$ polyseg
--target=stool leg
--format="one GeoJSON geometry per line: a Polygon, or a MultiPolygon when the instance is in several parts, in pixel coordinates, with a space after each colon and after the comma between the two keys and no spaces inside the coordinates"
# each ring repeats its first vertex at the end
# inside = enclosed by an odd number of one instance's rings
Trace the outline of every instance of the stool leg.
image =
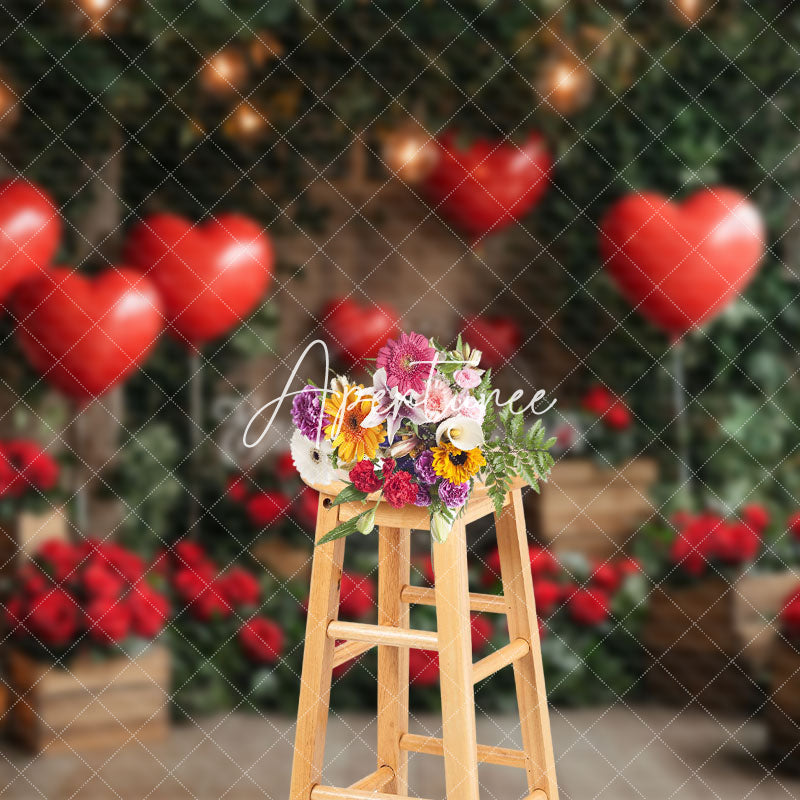
{"type": "Polygon", "coordinates": [[[529,791],[543,790],[548,800],[558,800],[557,785],[539,636],[521,492],[518,488],[511,493],[511,501],[496,518],[497,538],[510,639],[522,638],[530,643],[529,654],[513,664],[524,751],[527,757],[527,776],[529,791]]]}
{"type": "MultiPolygon", "coordinates": [[[[408,731],[409,648],[378,645],[378,684],[377,715],[378,733],[377,746],[378,768],[389,765],[396,776],[387,786],[385,792],[404,796],[408,794],[408,753],[399,749],[400,737],[408,731]]],[[[409,628],[409,606],[400,599],[401,589],[410,583],[410,529],[379,526],[378,625],[409,628]]]]}
{"type": "Polygon", "coordinates": [[[435,595],[438,633],[443,729],[443,743],[447,800],[478,800],[479,794],[476,729],[472,672],[472,658],[466,536],[464,523],[457,520],[446,542],[433,544],[433,556],[435,575],[435,595]]]}
{"type": "MultiPolygon", "coordinates": [[[[341,538],[315,548],[313,559],[301,682],[290,793],[290,800],[309,800],[313,786],[320,782],[323,762],[335,642],[327,636],[327,626],[337,617],[345,539],[341,538]]],[[[338,507],[325,508],[324,501],[332,499],[320,494],[316,532],[317,541],[338,524],[338,507]]]]}

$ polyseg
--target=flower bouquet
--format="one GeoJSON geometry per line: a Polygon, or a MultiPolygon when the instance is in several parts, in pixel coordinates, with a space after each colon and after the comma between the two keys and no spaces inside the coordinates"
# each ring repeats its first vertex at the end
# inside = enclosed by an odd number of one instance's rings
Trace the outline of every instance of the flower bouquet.
{"type": "Polygon", "coordinates": [[[303,480],[318,488],[342,479],[346,484],[332,503],[361,501],[366,506],[363,512],[333,529],[320,540],[320,544],[358,531],[366,535],[374,529],[376,505],[382,500],[397,509],[410,505],[430,508],[430,531],[436,541],[445,541],[456,519],[464,510],[475,487],[481,481],[499,513],[513,478],[519,475],[535,489],[554,464],[549,450],[556,440],[547,439],[541,420],[526,428],[522,413],[512,407],[518,392],[508,404],[500,405],[491,384],[491,371],[480,369],[481,353],[458,339],[455,349],[447,351],[419,333],[409,333],[390,341],[379,351],[371,385],[356,384],[341,375],[333,379],[328,389],[309,384],[294,397],[291,416],[296,427],[291,440],[292,458],[303,480]]]}

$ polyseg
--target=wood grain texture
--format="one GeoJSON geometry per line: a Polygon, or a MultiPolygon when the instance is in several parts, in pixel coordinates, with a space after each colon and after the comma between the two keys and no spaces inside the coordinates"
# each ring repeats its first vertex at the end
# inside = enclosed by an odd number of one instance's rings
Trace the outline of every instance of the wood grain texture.
{"type": "Polygon", "coordinates": [[[527,640],[518,638],[513,640],[508,644],[491,653],[473,664],[473,682],[476,683],[492,675],[501,669],[529,654],[531,648],[527,640]]]}
{"type": "MultiPolygon", "coordinates": [[[[470,611],[502,614],[506,614],[506,603],[503,596],[478,593],[469,593],[470,611]]],[[[434,589],[416,586],[404,586],[401,592],[401,598],[405,603],[432,606],[436,605],[434,589]]]]}
{"type": "MultiPolygon", "coordinates": [[[[478,744],[476,749],[479,763],[487,763],[524,769],[526,768],[527,757],[523,751],[509,748],[478,744]]],[[[416,734],[407,734],[400,741],[401,748],[412,752],[443,756],[444,752],[444,746],[441,738],[427,736],[416,734]]]]}
{"type": "Polygon", "coordinates": [[[437,625],[438,629],[441,696],[446,789],[448,800],[479,800],[477,748],[473,682],[466,534],[464,523],[460,520],[455,523],[445,543],[434,542],[433,547],[437,625]]]}
{"type": "Polygon", "coordinates": [[[363,623],[340,621],[335,621],[328,626],[328,635],[331,639],[364,642],[376,645],[392,646],[402,648],[414,647],[419,649],[434,650],[438,649],[438,641],[436,632],[423,630],[406,629],[363,623]]]}
{"type": "MultiPolygon", "coordinates": [[[[327,634],[328,627],[338,614],[338,608],[345,539],[341,538],[316,547],[313,560],[301,681],[290,792],[290,800],[309,800],[312,787],[320,782],[323,761],[335,643],[327,634]]],[[[338,507],[326,508],[326,495],[320,493],[316,532],[317,541],[338,524],[338,507]]]]}
{"type": "Polygon", "coordinates": [[[543,790],[549,800],[558,800],[557,784],[538,628],[521,492],[518,488],[512,494],[512,501],[496,519],[497,538],[504,594],[506,600],[509,635],[512,641],[520,637],[529,643],[530,651],[526,656],[514,662],[514,672],[524,751],[528,756],[527,780],[530,791],[543,790]]]}
{"type": "MultiPolygon", "coordinates": [[[[409,677],[409,648],[380,645],[378,649],[377,736],[377,753],[378,767],[388,765],[395,774],[385,790],[400,795],[408,794],[408,755],[399,746],[401,737],[408,731],[409,677]]],[[[401,589],[410,581],[410,529],[380,526],[379,532],[378,621],[379,625],[407,630],[409,626],[410,608],[401,599],[401,589]]]]}

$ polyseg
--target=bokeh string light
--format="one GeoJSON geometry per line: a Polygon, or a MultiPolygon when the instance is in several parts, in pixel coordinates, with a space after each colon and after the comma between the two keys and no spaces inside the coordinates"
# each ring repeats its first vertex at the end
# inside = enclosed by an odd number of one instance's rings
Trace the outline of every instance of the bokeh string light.
{"type": "Polygon", "coordinates": [[[388,133],[383,137],[382,158],[388,169],[405,182],[411,184],[418,183],[428,175],[436,164],[438,157],[438,149],[431,136],[418,125],[407,125],[388,133]]]}
{"type": "Polygon", "coordinates": [[[220,95],[230,94],[238,91],[246,83],[248,76],[248,67],[243,53],[237,48],[227,47],[207,59],[205,64],[200,73],[200,81],[203,88],[211,94],[220,95]]]}

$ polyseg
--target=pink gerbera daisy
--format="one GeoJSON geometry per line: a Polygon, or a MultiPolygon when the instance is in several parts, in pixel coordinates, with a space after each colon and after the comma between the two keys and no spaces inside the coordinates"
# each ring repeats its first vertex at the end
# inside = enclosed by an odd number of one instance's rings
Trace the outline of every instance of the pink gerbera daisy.
{"type": "Polygon", "coordinates": [[[403,395],[413,392],[420,393],[424,391],[426,382],[434,369],[435,348],[431,347],[426,337],[416,333],[402,334],[398,339],[389,341],[377,354],[377,368],[385,367],[387,378],[387,386],[395,388],[403,395]]]}

